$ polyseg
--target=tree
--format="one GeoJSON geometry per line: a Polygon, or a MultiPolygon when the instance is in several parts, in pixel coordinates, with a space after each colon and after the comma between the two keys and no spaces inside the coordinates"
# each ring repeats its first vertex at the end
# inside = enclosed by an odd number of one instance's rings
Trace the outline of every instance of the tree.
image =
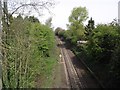
{"type": "Polygon", "coordinates": [[[76,44],[77,40],[81,40],[84,39],[84,35],[85,37],[84,32],[84,27],[83,23],[88,17],[88,13],[85,7],[75,7],[77,8],[73,8],[73,9],[70,16],[69,17],[70,26],[69,24],[68,27],[69,25],[68,29],[70,30],[71,34],[71,40],[72,44],[76,44]]]}
{"type": "Polygon", "coordinates": [[[61,27],[57,27],[55,30],[55,35],[59,36],[59,32],[63,30],[61,27]]]}
{"type": "Polygon", "coordinates": [[[92,37],[93,33],[93,29],[95,28],[94,25],[94,20],[92,20],[92,16],[91,18],[88,22],[88,25],[86,25],[85,30],[85,34],[88,40],[89,39],[92,37]]]}
{"type": "Polygon", "coordinates": [[[86,9],[86,7],[75,7],[77,8],[73,8],[71,15],[69,17],[69,22],[72,24],[81,23],[85,21],[88,17],[88,13],[86,9]]]}
{"type": "Polygon", "coordinates": [[[52,17],[51,17],[47,19],[45,23],[48,27],[51,27],[52,23],[52,17]]]}
{"type": "Polygon", "coordinates": [[[25,19],[29,21],[34,23],[37,22],[39,23],[39,21],[36,17],[32,16],[27,17],[29,16],[25,17],[25,19]]]}

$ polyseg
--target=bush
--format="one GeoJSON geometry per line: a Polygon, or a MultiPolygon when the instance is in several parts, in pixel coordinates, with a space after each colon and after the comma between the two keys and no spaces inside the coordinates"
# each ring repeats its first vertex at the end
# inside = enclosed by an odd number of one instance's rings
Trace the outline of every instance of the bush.
{"type": "Polygon", "coordinates": [[[53,65],[55,61],[48,61],[51,60],[55,60],[55,54],[51,53],[51,52],[55,50],[55,40],[53,31],[49,27],[38,22],[36,22],[30,21],[21,17],[17,17],[12,20],[9,27],[5,27],[5,23],[3,23],[3,27],[2,46],[2,52],[3,56],[2,69],[2,78],[3,88],[28,88],[35,87],[35,79],[38,77],[36,77],[38,74],[39,78],[37,79],[45,78],[45,77],[47,73],[48,72],[52,72],[52,69],[51,71],[47,67],[52,68],[53,65]],[[50,67],[49,64],[51,63],[52,63],[50,67]],[[48,71],[46,70],[48,69],[48,71]]]}

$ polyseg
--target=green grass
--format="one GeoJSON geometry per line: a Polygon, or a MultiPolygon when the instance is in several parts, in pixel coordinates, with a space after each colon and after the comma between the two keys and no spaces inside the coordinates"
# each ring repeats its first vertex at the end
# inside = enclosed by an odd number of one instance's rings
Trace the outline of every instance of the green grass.
{"type": "Polygon", "coordinates": [[[52,85],[54,81],[53,81],[54,71],[58,63],[58,53],[60,52],[57,49],[55,46],[54,50],[51,52],[51,54],[50,57],[47,57],[47,58],[43,58],[44,61],[44,67],[41,73],[42,75],[43,80],[41,86],[42,88],[49,88],[52,87],[52,85]],[[53,51],[55,51],[53,52],[53,51]]]}
{"type": "Polygon", "coordinates": [[[41,86],[41,87],[46,88],[51,87],[52,81],[51,83],[52,79],[52,75],[53,69],[54,69],[57,62],[56,58],[52,57],[50,57],[46,59],[45,62],[45,66],[43,72],[43,82],[41,86]]]}

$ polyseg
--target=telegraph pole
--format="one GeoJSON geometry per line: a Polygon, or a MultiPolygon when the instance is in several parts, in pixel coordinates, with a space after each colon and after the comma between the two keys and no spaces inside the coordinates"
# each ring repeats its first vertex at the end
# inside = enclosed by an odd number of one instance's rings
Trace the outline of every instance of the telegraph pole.
{"type": "Polygon", "coordinates": [[[120,0],[118,3],[118,23],[120,26],[120,0]]]}
{"type": "Polygon", "coordinates": [[[7,23],[8,13],[7,4],[7,0],[5,0],[3,1],[4,9],[4,13],[6,21],[7,23]]]}
{"type": "Polygon", "coordinates": [[[2,52],[1,54],[2,46],[1,48],[2,40],[1,41],[2,33],[2,0],[0,0],[0,89],[2,89],[2,52]]]}

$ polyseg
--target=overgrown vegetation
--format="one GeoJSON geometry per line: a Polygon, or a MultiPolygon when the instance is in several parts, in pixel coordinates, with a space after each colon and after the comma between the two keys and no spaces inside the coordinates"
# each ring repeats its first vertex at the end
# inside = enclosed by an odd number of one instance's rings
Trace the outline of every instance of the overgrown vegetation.
{"type": "Polygon", "coordinates": [[[2,52],[3,56],[2,65],[2,78],[3,88],[24,88],[43,87],[50,87],[48,86],[52,83],[50,80],[52,76],[52,72],[53,68],[56,63],[56,60],[57,56],[55,52],[52,52],[56,50],[55,45],[55,39],[54,34],[51,28],[46,25],[41,24],[38,19],[32,16],[23,18],[22,18],[20,14],[18,17],[14,18],[12,17],[10,25],[8,27],[6,22],[4,22],[4,17],[3,20],[3,27],[2,46],[2,52]],[[47,86],[46,84],[47,82],[47,86]]]}
{"type": "MultiPolygon", "coordinates": [[[[105,87],[111,88],[115,87],[119,87],[120,81],[120,43],[120,26],[114,20],[112,23],[106,24],[100,24],[96,26],[94,26],[94,20],[92,20],[92,18],[88,21],[88,25],[84,26],[79,20],[84,20],[84,19],[81,18],[85,18],[85,19],[85,21],[87,16],[77,18],[79,17],[77,16],[84,15],[83,12],[83,11],[78,11],[78,9],[73,9],[73,10],[71,15],[76,17],[75,18],[71,18],[74,20],[71,20],[69,17],[70,25],[68,25],[68,30],[64,30],[60,28],[57,28],[55,32],[57,36],[64,38],[64,39],[71,47],[74,52],[76,52],[77,56],[81,59],[83,59],[86,63],[98,77],[105,87]],[[83,44],[79,43],[78,45],[77,42],[78,41],[87,41],[87,43],[83,44]],[[72,21],[74,21],[75,22],[70,23],[72,21]],[[76,10],[76,14],[75,12],[76,10]],[[73,14],[74,12],[74,15],[73,14]]],[[[82,6],[77,8],[81,8],[82,10],[82,6]]],[[[84,9],[84,12],[88,12],[86,11],[84,9]]],[[[86,13],[85,14],[86,16],[86,13]]]]}

